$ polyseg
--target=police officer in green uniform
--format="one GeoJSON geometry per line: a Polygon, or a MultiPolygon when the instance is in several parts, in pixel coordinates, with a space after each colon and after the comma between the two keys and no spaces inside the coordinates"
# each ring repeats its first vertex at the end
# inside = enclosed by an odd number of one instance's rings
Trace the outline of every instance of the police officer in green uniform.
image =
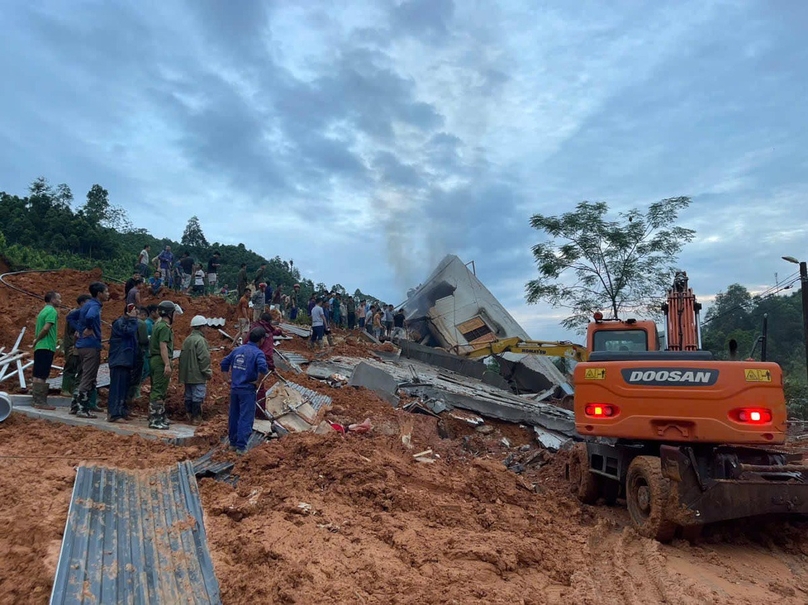
{"type": "Polygon", "coordinates": [[[165,414],[165,401],[167,394],[172,367],[172,361],[174,346],[174,336],[172,327],[174,314],[176,310],[175,304],[170,301],[162,301],[157,307],[159,317],[154,325],[149,345],[151,380],[151,388],[149,408],[149,427],[162,430],[169,429],[169,424],[165,414]]]}

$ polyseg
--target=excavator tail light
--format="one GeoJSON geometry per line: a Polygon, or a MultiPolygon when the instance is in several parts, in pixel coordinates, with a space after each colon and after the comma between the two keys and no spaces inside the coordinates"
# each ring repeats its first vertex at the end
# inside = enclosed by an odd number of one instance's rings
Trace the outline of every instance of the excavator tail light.
{"type": "Polygon", "coordinates": [[[745,424],[760,425],[772,423],[772,414],[771,410],[763,408],[741,408],[730,411],[729,416],[733,421],[745,424]]]}
{"type": "Polygon", "coordinates": [[[585,406],[585,414],[590,417],[597,418],[610,418],[616,416],[619,412],[619,408],[611,404],[599,403],[590,403],[585,406]]]}

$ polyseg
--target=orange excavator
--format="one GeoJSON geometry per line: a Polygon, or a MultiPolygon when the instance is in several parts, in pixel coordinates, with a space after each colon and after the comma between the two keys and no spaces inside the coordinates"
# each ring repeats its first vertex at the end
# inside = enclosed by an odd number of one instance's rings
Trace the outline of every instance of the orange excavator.
{"type": "Polygon", "coordinates": [[[667,345],[662,351],[654,321],[606,320],[598,313],[588,327],[587,345],[590,352],[588,360],[576,365],[574,408],[576,430],[585,440],[574,447],[566,469],[572,490],[583,503],[594,503],[600,498],[612,504],[621,496],[626,500],[632,523],[640,534],[663,541],[673,538],[678,527],[698,527],[711,522],[775,513],[808,513],[808,466],[801,465],[800,458],[775,447],[785,442],[787,417],[781,368],[775,363],[760,361],[719,361],[700,347],[698,312],[701,308],[688,284],[687,274],[677,273],[664,305],[667,345]]]}

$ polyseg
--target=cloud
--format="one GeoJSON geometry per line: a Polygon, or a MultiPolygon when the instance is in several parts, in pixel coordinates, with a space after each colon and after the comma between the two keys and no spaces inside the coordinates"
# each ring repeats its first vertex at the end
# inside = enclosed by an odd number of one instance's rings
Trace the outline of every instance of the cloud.
{"type": "Polygon", "coordinates": [[[694,202],[681,221],[699,232],[679,259],[698,294],[707,299],[734,282],[759,286],[786,272],[781,254],[806,255],[806,117],[794,100],[805,96],[808,10],[799,3],[784,7],[693,0],[641,8],[555,2],[462,3],[445,0],[280,3],[245,0],[237,8],[212,0],[176,0],[148,5],[136,2],[11,4],[0,17],[7,40],[0,61],[7,93],[0,103],[0,188],[18,194],[39,174],[70,184],[78,200],[96,181],[109,189],[113,202],[126,207],[135,223],[162,235],[178,238],[188,217],[198,214],[209,240],[242,242],[268,256],[291,257],[317,281],[336,282],[398,302],[407,288],[423,280],[446,252],[475,261],[480,277],[537,338],[560,337],[559,310],[524,305],[524,284],[536,274],[529,249],[542,237],[527,223],[532,213],[560,214],[584,199],[607,201],[616,211],[647,204],[667,196],[692,195],[694,202]]]}

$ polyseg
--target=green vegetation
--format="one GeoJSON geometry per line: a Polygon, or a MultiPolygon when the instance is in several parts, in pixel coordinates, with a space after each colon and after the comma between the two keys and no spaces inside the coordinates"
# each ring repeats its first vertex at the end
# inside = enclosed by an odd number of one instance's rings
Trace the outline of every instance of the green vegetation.
{"type": "Polygon", "coordinates": [[[279,255],[268,260],[241,244],[231,245],[207,242],[197,217],[191,217],[180,242],[154,236],[144,229],[134,228],[124,209],[110,203],[108,191],[99,185],[93,185],[82,205],[76,207],[71,189],[65,183],[52,187],[45,178],[40,177],[30,185],[28,197],[20,197],[0,192],[0,216],[4,217],[0,231],[0,256],[11,270],[34,269],[50,270],[66,268],[85,270],[100,267],[108,279],[124,280],[131,275],[138,255],[144,245],[150,244],[152,256],[156,256],[166,245],[171,245],[177,259],[185,250],[206,268],[208,260],[215,250],[221,253],[220,287],[226,283],[231,289],[236,287],[236,276],[241,264],[246,263],[250,280],[261,264],[266,263],[265,280],[274,287],[283,284],[285,293],[290,293],[294,282],[301,285],[300,304],[304,306],[316,287],[311,280],[303,279],[293,260],[283,260],[279,255]]]}
{"type": "Polygon", "coordinates": [[[526,284],[527,302],[534,303],[544,300],[555,306],[568,307],[572,314],[561,322],[565,328],[583,332],[594,311],[603,311],[615,318],[626,312],[636,312],[645,317],[659,317],[661,298],[671,283],[676,259],[684,244],[692,240],[695,231],[674,225],[679,213],[690,205],[690,197],[675,197],[654,203],[644,212],[635,209],[619,214],[618,221],[607,218],[608,206],[603,202],[580,202],[574,211],[557,216],[532,215],[531,226],[545,234],[546,240],[533,247],[533,256],[540,275],[526,284]],[[568,270],[573,275],[566,279],[568,270]]]}
{"type": "Polygon", "coordinates": [[[768,316],[767,361],[775,361],[784,369],[785,387],[790,416],[808,419],[808,382],[806,378],[806,359],[804,345],[801,298],[799,290],[788,295],[771,295],[754,298],[745,287],[739,284],[731,284],[725,292],[719,293],[704,319],[702,336],[703,348],[711,351],[719,359],[729,359],[729,344],[732,339],[738,344],[738,357],[742,359],[751,356],[754,347],[754,358],[760,359],[760,345],[754,346],[762,332],[764,314],[768,316]]]}

